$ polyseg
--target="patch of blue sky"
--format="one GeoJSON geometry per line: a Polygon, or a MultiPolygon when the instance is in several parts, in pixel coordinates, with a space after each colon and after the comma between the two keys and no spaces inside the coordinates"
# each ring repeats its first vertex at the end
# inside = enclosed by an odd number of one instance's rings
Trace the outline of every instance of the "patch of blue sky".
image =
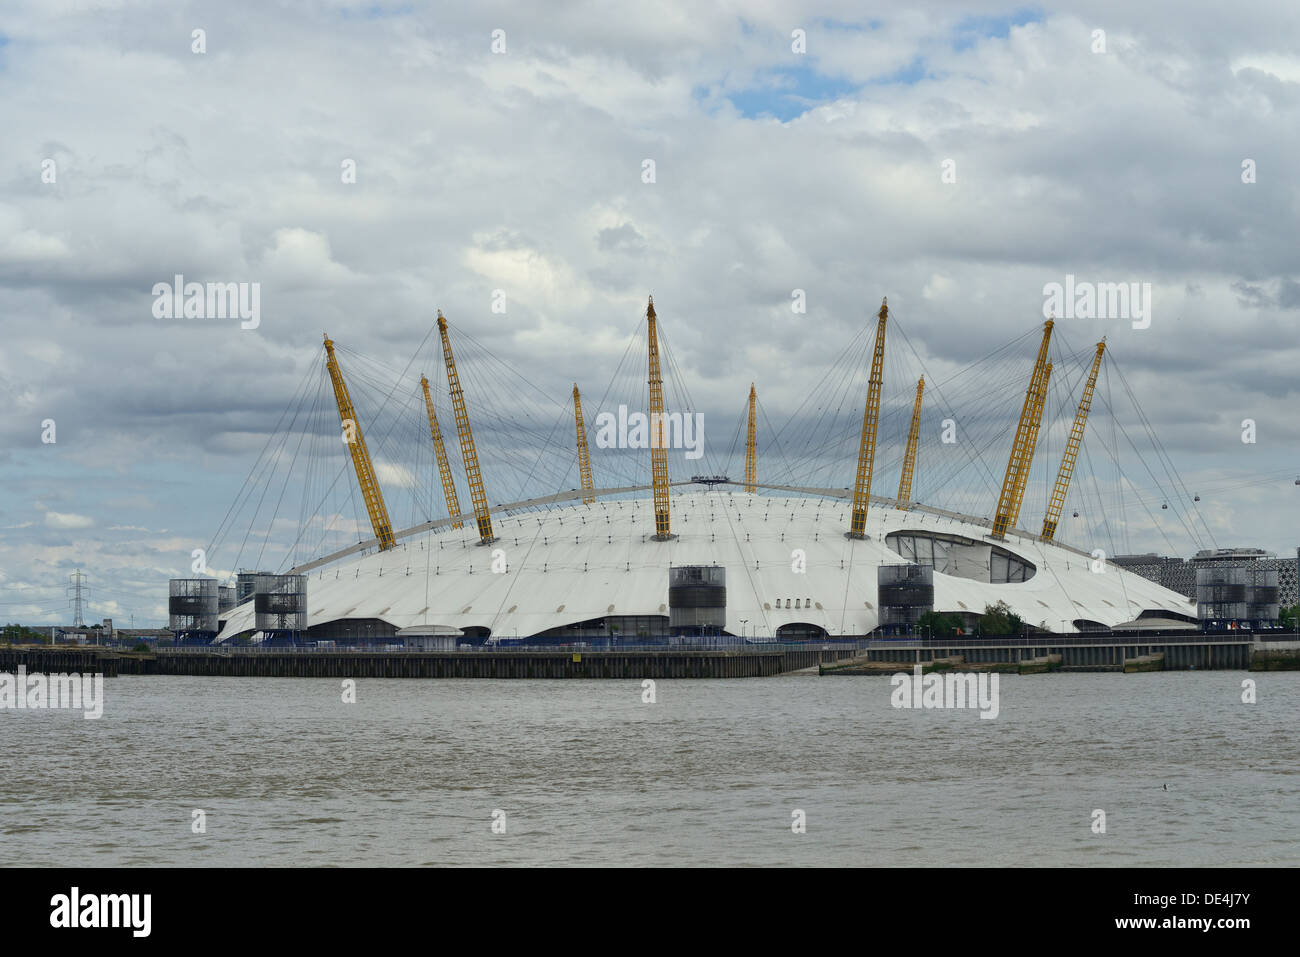
{"type": "Polygon", "coordinates": [[[879,29],[883,24],[882,20],[872,19],[861,22],[852,22],[837,20],[830,18],[815,18],[812,22],[818,27],[834,31],[863,32],[879,29]]]}
{"type": "Polygon", "coordinates": [[[1022,8],[1010,13],[998,15],[976,15],[967,17],[958,23],[954,30],[952,45],[958,51],[968,49],[980,40],[1002,38],[1007,38],[1012,28],[1043,21],[1044,15],[1041,10],[1034,8],[1022,8]]]}
{"type": "Polygon", "coordinates": [[[413,6],[408,3],[395,5],[376,2],[362,7],[350,8],[342,8],[340,12],[343,19],[348,20],[375,20],[405,16],[413,13],[413,6]]]}
{"type": "Polygon", "coordinates": [[[929,70],[923,57],[917,56],[907,65],[889,74],[870,80],[871,85],[887,85],[891,84],[914,85],[922,80],[934,76],[929,70]]]}
{"type": "MultiPolygon", "coordinates": [[[[860,85],[846,79],[819,73],[810,67],[774,68],[762,74],[757,85],[723,94],[747,119],[770,116],[785,122],[795,118],[817,106],[856,92],[860,85]]],[[[706,90],[696,90],[696,99],[703,99],[706,90]]]]}

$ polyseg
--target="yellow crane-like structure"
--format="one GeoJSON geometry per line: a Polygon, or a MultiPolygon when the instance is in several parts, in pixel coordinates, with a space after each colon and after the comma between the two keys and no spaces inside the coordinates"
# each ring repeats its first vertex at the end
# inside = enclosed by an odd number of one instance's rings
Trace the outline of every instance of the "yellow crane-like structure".
{"type": "Polygon", "coordinates": [[[1045,322],[1043,335],[1012,447],[993,523],[992,538],[1001,540],[1018,519],[1036,445],[1051,369],[1047,357],[1054,320],[1050,319],[1045,322]]]}
{"type": "Polygon", "coordinates": [[[888,312],[886,299],[882,299],[878,320],[872,364],[862,428],[849,534],[853,538],[864,538],[867,511],[871,489],[883,374],[884,347],[888,312]]]}
{"type": "Polygon", "coordinates": [[[440,333],[448,380],[448,385],[457,427],[458,437],[467,480],[470,489],[477,528],[483,545],[495,540],[479,464],[463,393],[456,368],[445,319],[439,309],[436,322],[440,333]]]}
{"type": "Polygon", "coordinates": [[[335,355],[333,341],[325,334],[324,343],[327,355],[327,366],[332,383],[345,440],[349,447],[356,475],[368,513],[373,530],[381,551],[393,548],[395,541],[385,504],[365,442],[362,430],[335,355]]]}
{"type": "Polygon", "coordinates": [[[748,428],[746,452],[745,483],[745,493],[756,493],[757,473],[756,411],[756,394],[755,385],[751,383],[748,411],[748,428]]]}
{"type": "Polygon", "coordinates": [[[922,376],[918,381],[910,427],[904,457],[897,500],[899,509],[906,510],[910,507],[911,495],[919,436],[920,418],[924,388],[924,377],[922,376]]]}
{"type": "Polygon", "coordinates": [[[579,390],[576,382],[573,389],[578,457],[581,477],[581,487],[584,493],[582,501],[586,504],[595,503],[594,487],[587,434],[585,428],[579,390]]]}
{"type": "MultiPolygon", "coordinates": [[[[422,375],[421,382],[431,434],[435,450],[443,492],[449,517],[455,518],[460,515],[458,497],[445,449],[444,442],[431,397],[428,379],[422,375]]],[[[456,520],[450,528],[463,529],[463,522],[456,520]]]]}
{"type": "Polygon", "coordinates": [[[655,539],[662,541],[671,538],[668,467],[665,431],[667,422],[664,410],[663,389],[653,297],[649,296],[647,313],[648,368],[651,444],[651,465],[655,521],[655,539]]]}
{"type": "Polygon", "coordinates": [[[1080,448],[1086,421],[1088,416],[1105,347],[1105,338],[1096,344],[1096,352],[1074,420],[1044,521],[1041,538],[1050,543],[1054,538],[1080,448]]]}

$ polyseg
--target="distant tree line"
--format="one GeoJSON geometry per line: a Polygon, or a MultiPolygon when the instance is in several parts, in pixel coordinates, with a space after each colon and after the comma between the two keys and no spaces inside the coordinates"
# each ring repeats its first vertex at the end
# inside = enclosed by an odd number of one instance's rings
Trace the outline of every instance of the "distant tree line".
{"type": "Polygon", "coordinates": [[[0,641],[11,644],[49,643],[49,637],[28,627],[17,624],[6,624],[0,632],[0,641]]]}

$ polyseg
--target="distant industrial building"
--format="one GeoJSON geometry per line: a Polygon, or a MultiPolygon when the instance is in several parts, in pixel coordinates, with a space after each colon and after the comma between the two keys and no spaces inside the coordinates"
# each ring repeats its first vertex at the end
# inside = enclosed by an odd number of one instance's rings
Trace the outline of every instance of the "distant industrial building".
{"type": "Polygon", "coordinates": [[[1213,629],[1225,628],[1246,628],[1257,629],[1271,626],[1278,621],[1279,614],[1277,569],[1244,563],[1239,565],[1226,564],[1201,566],[1196,569],[1198,617],[1203,626],[1213,629]]]}
{"type": "Polygon", "coordinates": [[[1257,548],[1222,548],[1199,551],[1191,560],[1161,556],[1154,553],[1117,556],[1111,560],[1114,564],[1192,599],[1197,599],[1197,568],[1247,568],[1277,571],[1277,601],[1280,607],[1291,607],[1300,603],[1300,548],[1295,558],[1279,558],[1273,553],[1257,548]]]}

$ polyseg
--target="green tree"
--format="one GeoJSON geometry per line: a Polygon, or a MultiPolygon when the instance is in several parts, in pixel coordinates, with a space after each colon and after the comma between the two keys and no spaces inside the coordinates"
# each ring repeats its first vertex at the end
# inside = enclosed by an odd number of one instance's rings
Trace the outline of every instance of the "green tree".
{"type": "Polygon", "coordinates": [[[1022,619],[1011,611],[1005,601],[1000,601],[993,605],[986,605],[984,612],[980,619],[979,630],[982,635],[1002,636],[1007,635],[1021,635],[1024,630],[1024,624],[1022,619]]]}
{"type": "Polygon", "coordinates": [[[943,614],[933,611],[927,611],[920,616],[913,628],[913,633],[936,637],[955,637],[962,624],[960,616],[943,614]]]}
{"type": "Polygon", "coordinates": [[[1287,608],[1281,608],[1279,615],[1279,623],[1285,627],[1295,630],[1300,628],[1300,604],[1287,608]]]}
{"type": "Polygon", "coordinates": [[[47,641],[47,637],[34,630],[18,624],[6,624],[0,632],[0,640],[10,644],[19,643],[43,643],[47,641]]]}

